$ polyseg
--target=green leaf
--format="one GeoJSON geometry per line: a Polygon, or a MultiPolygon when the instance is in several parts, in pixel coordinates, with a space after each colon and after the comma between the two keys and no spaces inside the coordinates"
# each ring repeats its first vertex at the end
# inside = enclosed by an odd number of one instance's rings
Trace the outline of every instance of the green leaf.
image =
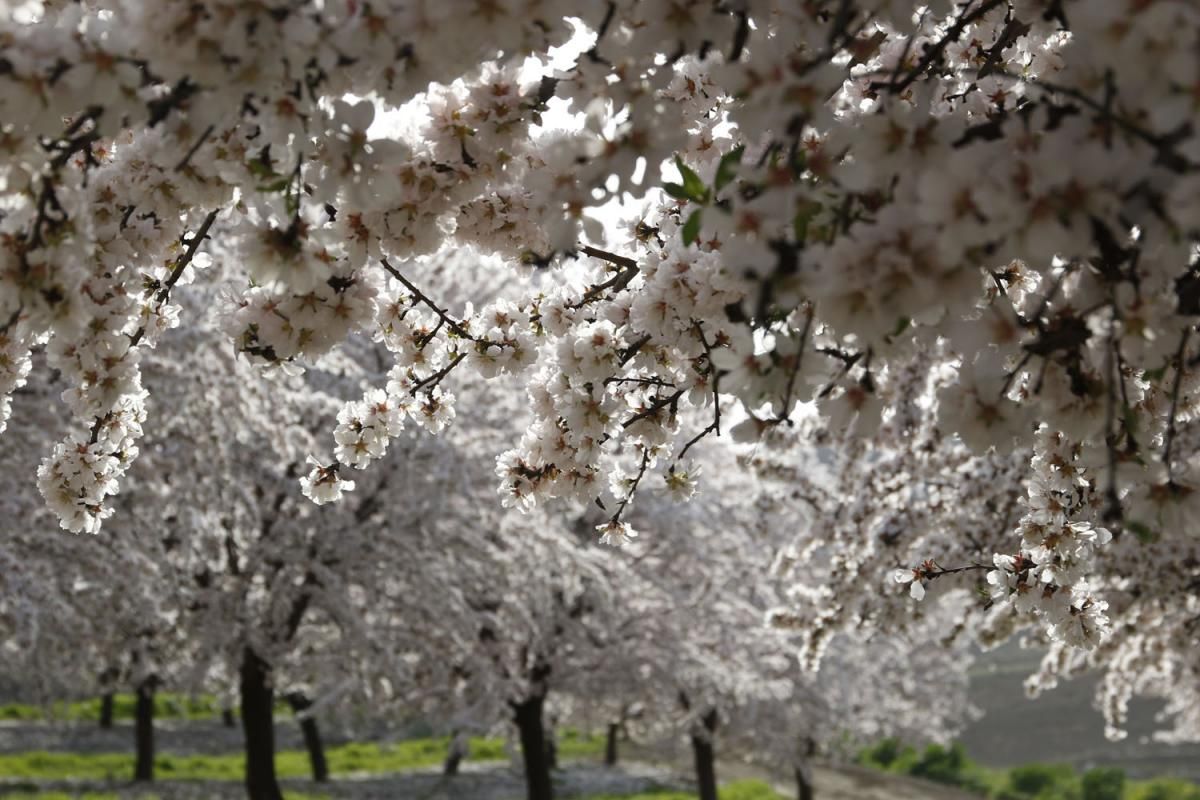
{"type": "Polygon", "coordinates": [[[904,332],[911,325],[911,319],[907,317],[899,317],[894,329],[888,334],[888,338],[893,338],[904,332]]]}
{"type": "Polygon", "coordinates": [[[719,192],[735,178],[739,169],[745,146],[739,146],[723,156],[718,165],[714,182],[714,191],[719,192]]]}
{"type": "Polygon", "coordinates": [[[280,178],[279,180],[257,186],[257,190],[261,192],[278,192],[285,191],[288,187],[291,181],[287,178],[280,178]]]}
{"type": "Polygon", "coordinates": [[[682,188],[686,198],[705,205],[709,198],[709,191],[697,173],[690,169],[677,155],[675,163],[683,179],[682,188]]]}
{"type": "Polygon", "coordinates": [[[250,172],[255,176],[261,178],[269,178],[278,176],[279,173],[275,172],[270,163],[256,159],[251,161],[247,162],[247,166],[250,172]]]}
{"type": "Polygon", "coordinates": [[[800,207],[793,221],[793,230],[797,243],[804,243],[807,238],[809,230],[809,223],[817,214],[821,210],[821,206],[816,203],[807,203],[800,207]]]}
{"type": "Polygon", "coordinates": [[[682,184],[671,182],[663,182],[663,188],[667,194],[678,200],[691,200],[682,184]]]}
{"type": "Polygon", "coordinates": [[[700,230],[702,209],[696,209],[689,217],[682,229],[682,237],[685,245],[689,245],[697,240],[700,230]]]}
{"type": "Polygon", "coordinates": [[[1131,436],[1135,436],[1139,429],[1139,416],[1136,410],[1126,405],[1123,412],[1124,427],[1131,436]]]}
{"type": "Polygon", "coordinates": [[[1143,523],[1135,521],[1126,521],[1125,526],[1143,544],[1154,542],[1158,537],[1156,532],[1143,523]]]}

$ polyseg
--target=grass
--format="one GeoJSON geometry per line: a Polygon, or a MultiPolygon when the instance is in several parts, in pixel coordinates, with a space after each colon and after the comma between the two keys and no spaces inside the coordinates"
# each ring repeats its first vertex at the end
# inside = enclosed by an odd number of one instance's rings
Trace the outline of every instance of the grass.
{"type": "MultiPolygon", "coordinates": [[[[48,705],[12,704],[0,705],[0,721],[32,721],[51,720],[87,722],[98,722],[100,717],[101,698],[92,698],[73,702],[58,701],[48,705]]],[[[154,702],[154,716],[160,719],[192,719],[211,718],[221,714],[222,708],[216,697],[211,695],[199,695],[195,696],[167,693],[157,693],[154,702]]],[[[115,720],[133,720],[137,697],[130,693],[116,693],[113,699],[113,714],[115,720]]],[[[276,714],[290,714],[291,710],[286,702],[280,701],[276,703],[276,714]]]]}
{"type": "MultiPolygon", "coordinates": [[[[0,776],[36,780],[126,780],[133,774],[134,755],[122,753],[81,754],[37,751],[15,754],[0,754],[0,776]]],[[[326,754],[331,775],[366,774],[384,774],[440,765],[445,757],[448,745],[447,738],[427,738],[401,741],[391,745],[354,743],[328,748],[326,754]]],[[[155,778],[161,780],[241,780],[244,770],[244,758],[241,754],[176,756],[165,754],[155,758],[155,778]]],[[[605,742],[598,736],[585,736],[567,729],[560,738],[559,755],[565,759],[600,758],[605,742]]],[[[302,751],[280,751],[276,757],[276,773],[283,778],[303,778],[311,774],[307,754],[302,751]]],[[[470,740],[471,751],[469,760],[482,762],[507,759],[502,739],[476,737],[470,740]]]]}
{"type": "MultiPolygon", "coordinates": [[[[773,791],[767,784],[760,781],[742,781],[724,785],[719,792],[719,800],[785,800],[782,796],[773,791]]],[[[122,800],[121,796],[111,793],[86,792],[75,794],[59,792],[38,792],[0,794],[0,800],[122,800]]],[[[672,790],[654,790],[649,792],[627,795],[593,795],[581,800],[694,800],[694,794],[672,790]]],[[[285,800],[329,800],[326,796],[284,791],[285,800]]],[[[158,795],[150,793],[136,795],[137,800],[158,800],[158,795]]],[[[125,794],[123,800],[129,800],[130,794],[125,794]]]]}
{"type": "MultiPolygon", "coordinates": [[[[559,730],[556,739],[557,753],[560,758],[569,760],[574,759],[587,759],[601,756],[604,752],[605,741],[602,736],[594,735],[587,735],[573,728],[567,728],[559,730]]],[[[477,747],[483,747],[490,743],[502,744],[501,740],[495,739],[488,740],[482,739],[472,739],[471,744],[473,757],[477,747]]],[[[500,758],[504,757],[501,753],[500,758]]]]}
{"type": "MultiPolygon", "coordinates": [[[[10,792],[0,794],[0,800],[130,800],[134,798],[138,800],[159,800],[159,795],[152,793],[131,795],[127,792],[123,797],[117,794],[101,792],[84,792],[75,794],[60,792],[35,792],[10,792]]],[[[329,800],[328,795],[317,795],[297,792],[283,791],[285,800],[329,800]]]]}
{"type": "MultiPolygon", "coordinates": [[[[1096,769],[1080,774],[1068,765],[1033,764],[1006,770],[987,768],[969,759],[960,746],[944,747],[933,745],[920,751],[894,740],[885,740],[859,754],[859,763],[887,772],[909,775],[961,788],[991,800],[1200,800],[1200,786],[1181,780],[1128,781],[1120,769],[1096,769]]],[[[134,760],[131,753],[90,754],[29,752],[0,756],[0,776],[11,779],[121,781],[131,778],[134,760]]],[[[448,746],[447,738],[419,738],[388,745],[353,743],[326,749],[331,775],[386,774],[441,765],[448,746]]],[[[156,760],[156,779],[163,780],[241,781],[244,771],[244,758],[240,755],[159,756],[156,760]]],[[[604,748],[604,739],[564,728],[558,736],[558,754],[563,760],[600,758],[604,748]]],[[[745,780],[722,787],[720,800],[782,800],[764,783],[745,780]]],[[[117,800],[115,795],[99,793],[38,793],[33,785],[26,791],[12,786],[1,798],[37,800],[117,800]]],[[[276,771],[281,778],[306,778],[309,774],[308,756],[302,751],[281,751],[276,758],[276,771]]],[[[471,738],[469,760],[480,762],[505,760],[508,756],[500,738],[471,738]]],[[[587,800],[691,800],[692,794],[663,789],[635,795],[594,797],[587,800]]],[[[291,793],[288,800],[323,800],[319,797],[291,793]]],[[[155,800],[154,794],[144,794],[138,800],[155,800]]]]}
{"type": "Polygon", "coordinates": [[[993,800],[1200,800],[1200,786],[1178,779],[1159,779],[1148,781],[1128,781],[1122,770],[1114,768],[1095,768],[1081,774],[1068,764],[1031,764],[1004,770],[985,767],[967,758],[959,744],[948,748],[933,744],[920,752],[891,738],[861,752],[858,761],[863,765],[893,773],[914,776],[954,786],[993,800]]]}
{"type": "MultiPolygon", "coordinates": [[[[86,792],[77,794],[73,794],[61,792],[36,792],[30,793],[18,792],[0,794],[0,800],[122,800],[118,795],[109,793],[86,792]]],[[[158,796],[152,794],[138,795],[137,800],[158,800],[158,796]]]]}

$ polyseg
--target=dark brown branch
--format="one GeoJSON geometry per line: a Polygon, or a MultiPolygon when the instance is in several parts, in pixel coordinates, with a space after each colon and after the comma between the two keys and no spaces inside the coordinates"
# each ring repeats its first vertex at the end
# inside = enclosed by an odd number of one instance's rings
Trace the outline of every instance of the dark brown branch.
{"type": "Polygon", "coordinates": [[[930,559],[924,562],[918,567],[912,570],[915,580],[934,580],[941,577],[973,571],[990,570],[995,569],[991,565],[975,563],[959,567],[946,569],[936,564],[934,560],[930,559]]]}
{"type": "MultiPolygon", "coordinates": [[[[168,276],[159,289],[155,296],[156,307],[160,307],[167,302],[173,288],[181,277],[185,269],[192,261],[202,243],[206,237],[220,210],[216,209],[208,214],[198,230],[189,238],[185,240],[187,247],[184,253],[177,259],[168,276]]],[[[141,325],[131,338],[130,349],[137,346],[145,334],[145,325],[141,325]]]]}
{"type": "Polygon", "coordinates": [[[668,406],[672,406],[677,403],[679,399],[684,393],[684,389],[680,389],[665,397],[661,397],[654,402],[651,406],[637,413],[622,423],[622,427],[626,429],[630,427],[639,421],[652,416],[668,406]]]}
{"type": "Polygon", "coordinates": [[[188,165],[192,158],[204,144],[215,129],[215,126],[210,124],[189,149],[183,158],[174,166],[174,171],[178,172],[184,170],[188,165]]]}
{"type": "Polygon", "coordinates": [[[15,326],[23,310],[23,305],[18,305],[4,325],[0,327],[0,336],[7,334],[9,330],[15,326]]]}
{"type": "Polygon", "coordinates": [[[1122,517],[1117,474],[1118,455],[1117,450],[1117,435],[1114,429],[1116,406],[1116,381],[1121,380],[1116,358],[1117,338],[1117,317],[1119,313],[1115,299],[1111,292],[1113,318],[1110,322],[1108,340],[1105,355],[1105,381],[1106,385],[1105,402],[1105,443],[1109,474],[1105,491],[1106,501],[1104,517],[1107,522],[1117,522],[1122,517]]]}
{"type": "Polygon", "coordinates": [[[790,406],[796,380],[802,364],[804,351],[810,332],[814,316],[814,310],[810,304],[806,310],[804,327],[801,334],[799,346],[795,355],[795,359],[789,374],[781,409],[775,420],[776,424],[790,420],[790,406]]]}
{"type": "Polygon", "coordinates": [[[320,583],[315,574],[310,570],[305,575],[300,593],[292,604],[285,626],[285,641],[291,641],[299,631],[300,625],[312,599],[312,594],[309,587],[319,587],[320,583]]]}
{"type": "Polygon", "coordinates": [[[648,386],[653,386],[665,388],[675,388],[676,384],[658,377],[641,376],[621,377],[614,376],[605,379],[603,384],[607,385],[629,383],[648,386]]]}
{"type": "MultiPolygon", "coordinates": [[[[171,291],[193,259],[220,210],[216,209],[208,214],[201,226],[186,242],[188,248],[176,261],[168,277],[155,295],[156,308],[160,308],[168,300],[171,291]]],[[[109,412],[95,419],[89,435],[89,443],[95,443],[104,424],[111,419],[113,415],[109,412]]],[[[132,351],[140,342],[146,333],[146,327],[143,323],[130,338],[130,344],[127,352],[132,351]]]]}
{"type": "Polygon", "coordinates": [[[568,307],[572,308],[580,308],[599,299],[606,291],[611,290],[618,292],[625,288],[639,272],[638,264],[632,259],[585,245],[580,248],[580,252],[592,257],[603,260],[620,267],[619,271],[610,279],[587,289],[580,301],[568,307]]]}
{"type": "Polygon", "coordinates": [[[618,361],[621,366],[623,366],[632,360],[651,339],[650,335],[646,334],[631,344],[620,352],[618,361]]]}
{"type": "Polygon", "coordinates": [[[889,84],[896,84],[899,80],[901,74],[911,52],[912,45],[921,28],[928,13],[928,7],[922,9],[914,30],[912,34],[907,37],[903,49],[889,80],[889,84]]]}
{"type": "Polygon", "coordinates": [[[1190,326],[1184,329],[1181,335],[1179,344],[1173,360],[1175,371],[1172,389],[1170,410],[1168,420],[1168,424],[1164,439],[1163,462],[1167,470],[1169,484],[1173,484],[1172,449],[1176,435],[1176,423],[1178,404],[1184,371],[1184,356],[1191,330],[1190,326]]]}
{"type": "Polygon", "coordinates": [[[648,468],[650,459],[650,449],[647,447],[643,447],[642,454],[642,458],[639,471],[633,480],[625,496],[620,502],[616,511],[611,519],[612,524],[620,521],[620,517],[634,496],[638,487],[648,468]]]}
{"type": "Polygon", "coordinates": [[[147,106],[150,113],[146,123],[148,128],[153,128],[166,119],[172,111],[183,106],[190,97],[198,91],[199,87],[188,78],[184,76],[170,90],[167,95],[149,102],[147,106]]]}
{"type": "Polygon", "coordinates": [[[932,65],[941,61],[946,48],[961,37],[967,26],[979,19],[1001,4],[1005,0],[989,0],[973,11],[967,12],[975,0],[969,0],[964,4],[962,12],[952,27],[934,44],[926,46],[923,56],[916,66],[912,69],[898,82],[894,80],[872,84],[872,88],[886,90],[895,94],[901,94],[924,73],[932,65]]]}
{"type": "Polygon", "coordinates": [[[441,308],[422,292],[398,270],[390,264],[386,258],[381,258],[381,264],[389,274],[405,286],[416,298],[430,309],[459,337],[473,341],[478,341],[465,328],[463,324],[450,317],[446,311],[441,308]]]}
{"type": "Polygon", "coordinates": [[[1193,162],[1175,149],[1177,145],[1187,140],[1192,130],[1192,125],[1189,121],[1171,133],[1163,135],[1156,134],[1121,116],[1112,113],[1112,106],[1115,101],[1115,95],[1110,95],[1106,89],[1105,100],[1097,100],[1078,89],[1042,79],[1030,81],[1024,77],[1000,70],[996,70],[990,74],[1012,80],[1025,82],[1029,85],[1072,99],[1099,115],[1100,120],[1107,126],[1114,124],[1128,134],[1152,146],[1157,153],[1158,161],[1168,168],[1180,172],[1192,172],[1200,170],[1200,164],[1193,162]]]}
{"type": "Polygon", "coordinates": [[[677,462],[682,460],[690,449],[694,445],[710,433],[715,432],[718,437],[720,436],[720,416],[719,373],[712,361],[712,347],[704,335],[702,327],[699,321],[693,320],[697,335],[703,347],[713,385],[712,389],[714,413],[712,422],[684,445],[676,459],[677,462]]]}
{"type": "Polygon", "coordinates": [[[413,387],[409,392],[415,396],[419,390],[427,388],[431,389],[435,387],[461,362],[466,358],[466,353],[459,353],[443,368],[418,382],[413,387]]]}

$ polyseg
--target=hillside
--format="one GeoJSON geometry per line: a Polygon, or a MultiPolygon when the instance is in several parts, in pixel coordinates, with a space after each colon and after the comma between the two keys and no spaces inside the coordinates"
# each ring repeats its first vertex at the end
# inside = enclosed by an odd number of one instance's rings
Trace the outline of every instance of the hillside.
{"type": "Polygon", "coordinates": [[[988,766],[1009,767],[1032,762],[1062,762],[1084,769],[1100,765],[1122,767],[1131,777],[1148,778],[1171,775],[1200,782],[1200,744],[1170,745],[1152,739],[1158,705],[1147,701],[1132,702],[1128,737],[1120,742],[1108,742],[1103,735],[1103,720],[1092,704],[1098,679],[1090,676],[1065,683],[1034,701],[1026,697],[1022,682],[1037,666],[1041,653],[1010,644],[982,655],[971,673],[971,701],[985,714],[965,730],[960,739],[970,757],[988,766]]]}

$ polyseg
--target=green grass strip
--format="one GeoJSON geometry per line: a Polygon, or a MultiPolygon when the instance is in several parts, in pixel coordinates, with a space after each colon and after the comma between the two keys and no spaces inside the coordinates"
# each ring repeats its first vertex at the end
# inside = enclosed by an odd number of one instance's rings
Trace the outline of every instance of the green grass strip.
{"type": "MultiPolygon", "coordinates": [[[[719,791],[719,800],[786,800],[783,796],[775,792],[765,783],[758,781],[740,781],[723,786],[719,791]]],[[[70,794],[59,792],[44,792],[40,793],[18,793],[0,794],[0,800],[122,800],[122,796],[110,793],[91,793],[70,794]]],[[[628,795],[592,795],[580,800],[695,800],[694,793],[666,790],[655,790],[650,792],[628,795]]],[[[328,800],[327,796],[284,791],[285,800],[328,800]]],[[[158,800],[158,795],[152,794],[123,795],[125,800],[135,797],[139,800],[158,800]]]]}
{"type": "MultiPolygon", "coordinates": [[[[58,701],[46,706],[23,704],[0,705],[0,721],[23,721],[32,722],[46,720],[89,722],[98,722],[100,717],[101,698],[92,698],[74,702],[58,701]]],[[[169,693],[157,693],[154,700],[154,715],[160,719],[203,719],[217,717],[222,711],[221,705],[214,695],[199,695],[195,696],[169,693]]],[[[130,720],[134,718],[137,697],[130,693],[116,693],[113,698],[113,720],[130,720]]],[[[276,714],[291,715],[291,710],[285,701],[276,702],[276,714]]]]}
{"type": "MultiPolygon", "coordinates": [[[[84,754],[36,751],[24,753],[0,755],[0,776],[13,779],[56,780],[127,780],[133,775],[134,754],[118,753],[84,754]]],[[[427,738],[401,741],[391,745],[354,743],[328,748],[325,755],[332,775],[359,773],[384,774],[440,765],[445,757],[448,745],[447,738],[427,738]]],[[[161,780],[241,780],[244,770],[244,756],[239,754],[183,756],[164,754],[155,758],[155,778],[161,780]]],[[[564,759],[599,758],[603,751],[605,741],[600,737],[589,737],[567,730],[560,739],[559,754],[564,759]]],[[[311,773],[308,758],[304,751],[280,751],[276,757],[276,772],[282,778],[305,778],[311,773]]],[[[503,741],[495,738],[471,738],[469,760],[481,762],[507,759],[503,741]]]]}
{"type": "MultiPolygon", "coordinates": [[[[60,792],[16,792],[0,793],[0,800],[159,800],[159,795],[152,793],[127,794],[121,795],[103,792],[84,792],[75,794],[60,792]]],[[[329,796],[287,791],[283,791],[285,800],[330,800],[329,796]]]]}

